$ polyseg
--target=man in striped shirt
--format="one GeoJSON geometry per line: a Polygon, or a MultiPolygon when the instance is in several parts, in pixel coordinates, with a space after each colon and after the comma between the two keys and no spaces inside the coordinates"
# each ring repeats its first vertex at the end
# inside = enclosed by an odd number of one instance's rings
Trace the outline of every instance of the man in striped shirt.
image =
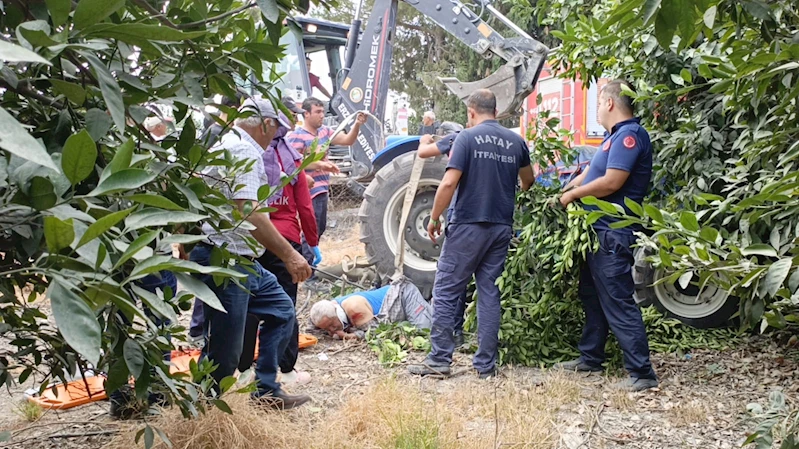
{"type": "MultiPolygon", "coordinates": [[[[334,132],[332,128],[323,125],[325,113],[324,104],[321,100],[309,96],[303,103],[304,117],[303,126],[296,129],[286,137],[286,142],[302,155],[307,155],[314,141],[317,140],[317,151],[324,149],[327,143],[337,146],[349,146],[355,143],[361,126],[366,122],[366,116],[362,113],[358,113],[356,120],[349,132],[339,134],[331,140],[334,132]]],[[[339,173],[338,167],[329,161],[326,153],[324,159],[313,163],[307,167],[307,172],[313,177],[313,186],[311,190],[311,194],[317,225],[318,235],[320,239],[326,229],[329,194],[329,185],[330,173],[339,173]]]]}

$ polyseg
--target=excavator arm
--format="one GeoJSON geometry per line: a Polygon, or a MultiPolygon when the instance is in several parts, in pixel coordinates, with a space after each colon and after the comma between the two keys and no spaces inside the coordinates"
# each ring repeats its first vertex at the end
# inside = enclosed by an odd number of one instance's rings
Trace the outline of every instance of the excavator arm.
{"type": "MultiPolygon", "coordinates": [[[[534,89],[548,53],[548,48],[527,34],[493,7],[490,0],[475,0],[481,9],[479,15],[458,0],[402,0],[474,50],[487,58],[498,57],[507,62],[500,69],[483,80],[471,82],[462,82],[455,78],[438,78],[441,82],[463,101],[476,89],[487,88],[496,94],[499,118],[518,115],[524,100],[534,89]],[[514,37],[504,37],[481,18],[487,15],[495,17],[515,33],[514,37]]],[[[365,110],[382,121],[370,120],[362,127],[356,142],[352,147],[353,175],[357,178],[366,177],[372,170],[372,161],[384,145],[382,129],[388,92],[398,5],[400,0],[376,0],[364,31],[360,32],[360,3],[350,33],[343,77],[340,87],[330,102],[333,110],[342,121],[358,111],[365,110]]]]}

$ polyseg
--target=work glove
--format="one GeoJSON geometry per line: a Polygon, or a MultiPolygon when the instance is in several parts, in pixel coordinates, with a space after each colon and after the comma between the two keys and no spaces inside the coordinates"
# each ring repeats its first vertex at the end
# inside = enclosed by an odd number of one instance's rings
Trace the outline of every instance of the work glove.
{"type": "Polygon", "coordinates": [[[313,253],[314,257],[313,261],[311,265],[316,268],[322,261],[322,254],[318,246],[315,246],[311,248],[313,253]]]}

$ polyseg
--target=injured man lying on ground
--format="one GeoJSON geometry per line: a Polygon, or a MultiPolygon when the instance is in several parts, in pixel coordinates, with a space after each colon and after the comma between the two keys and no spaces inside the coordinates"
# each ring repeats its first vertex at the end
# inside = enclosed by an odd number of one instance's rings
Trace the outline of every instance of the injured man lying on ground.
{"type": "Polygon", "coordinates": [[[311,321],[317,328],[325,330],[332,336],[344,339],[362,339],[369,328],[382,323],[394,323],[406,321],[421,329],[429,329],[432,324],[432,307],[424,298],[416,286],[407,279],[403,278],[379,289],[357,292],[330,300],[319,301],[312,307],[310,315],[311,321]]]}

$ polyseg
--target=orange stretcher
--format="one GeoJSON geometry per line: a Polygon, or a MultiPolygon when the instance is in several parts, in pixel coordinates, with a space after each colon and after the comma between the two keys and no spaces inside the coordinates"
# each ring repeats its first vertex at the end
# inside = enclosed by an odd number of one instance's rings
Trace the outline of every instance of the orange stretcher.
{"type": "Polygon", "coordinates": [[[60,383],[55,386],[57,394],[50,387],[39,396],[29,396],[28,400],[46,409],[58,409],[60,410],[72,408],[93,402],[107,399],[107,395],[104,387],[105,375],[94,376],[86,377],[85,383],[83,379],[77,379],[66,384],[60,383]]]}
{"type": "MultiPolygon", "coordinates": [[[[299,349],[304,349],[314,345],[318,343],[318,338],[312,335],[306,334],[299,334],[299,349]]],[[[259,352],[259,343],[256,338],[256,342],[253,360],[257,360],[259,352]]]]}
{"type": "Polygon", "coordinates": [[[171,353],[171,363],[170,374],[183,373],[190,374],[190,367],[191,359],[198,363],[202,351],[198,349],[188,350],[189,351],[179,350],[173,350],[171,353]]]}

